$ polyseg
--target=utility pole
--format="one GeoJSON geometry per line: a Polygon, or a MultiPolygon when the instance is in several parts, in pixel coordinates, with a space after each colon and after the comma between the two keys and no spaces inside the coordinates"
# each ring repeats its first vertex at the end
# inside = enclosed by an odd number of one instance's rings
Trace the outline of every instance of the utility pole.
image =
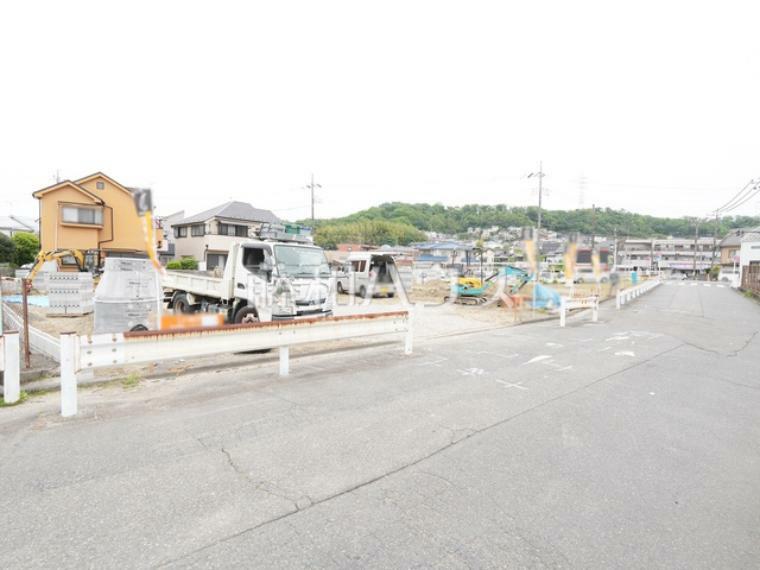
{"type": "Polygon", "coordinates": [[[594,204],[592,204],[592,226],[591,245],[592,252],[595,246],[596,221],[596,209],[594,204]]]}
{"type": "Polygon", "coordinates": [[[697,252],[699,233],[699,228],[700,220],[695,218],[695,234],[694,245],[693,268],[693,276],[696,280],[697,264],[697,252]]]}
{"type": "Polygon", "coordinates": [[[314,180],[314,176],[312,172],[311,177],[311,182],[304,188],[310,190],[311,210],[311,219],[313,223],[315,219],[315,189],[322,188],[321,184],[315,184],[314,180]]]}
{"type": "Polygon", "coordinates": [[[715,223],[713,239],[713,243],[712,258],[711,265],[715,267],[715,261],[717,249],[717,236],[719,229],[719,213],[716,209],[715,216],[715,223]]]}
{"type": "Polygon", "coordinates": [[[543,189],[542,180],[545,175],[542,168],[542,161],[540,161],[538,172],[530,173],[527,178],[538,177],[538,205],[537,226],[536,245],[537,253],[540,262],[540,234],[542,222],[542,203],[543,189]]]}

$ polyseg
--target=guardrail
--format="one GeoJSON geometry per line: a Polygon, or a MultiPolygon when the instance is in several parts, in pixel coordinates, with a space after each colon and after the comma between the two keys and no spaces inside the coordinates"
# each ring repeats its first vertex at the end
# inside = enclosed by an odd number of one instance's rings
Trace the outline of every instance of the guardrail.
{"type": "Polygon", "coordinates": [[[592,297],[574,298],[562,297],[560,304],[560,327],[565,327],[566,323],[566,316],[569,311],[575,309],[592,309],[592,322],[598,322],[599,297],[595,296],[590,296],[592,297]]]}
{"type": "Polygon", "coordinates": [[[619,309],[625,304],[660,285],[661,281],[657,278],[652,280],[645,281],[640,284],[617,292],[616,299],[616,308],[619,309]]]}
{"type": "Polygon", "coordinates": [[[409,310],[391,312],[322,318],[233,325],[172,331],[147,331],[81,336],[74,333],[62,334],[60,338],[61,354],[61,414],[65,417],[77,414],[77,375],[80,371],[104,367],[143,363],[164,360],[235,352],[279,348],[279,374],[286,377],[289,373],[289,348],[298,344],[398,333],[405,333],[405,353],[411,355],[413,336],[409,310]]]}
{"type": "Polygon", "coordinates": [[[0,369],[3,373],[3,399],[6,404],[11,404],[17,402],[20,397],[20,350],[19,335],[18,331],[4,331],[0,339],[0,369]]]}
{"type": "MultiPolygon", "coordinates": [[[[45,355],[59,363],[61,358],[60,351],[60,344],[58,339],[51,335],[30,325],[29,326],[29,343],[32,350],[45,355]]],[[[23,330],[23,319],[6,303],[4,303],[3,312],[3,316],[16,330],[23,330]]]]}

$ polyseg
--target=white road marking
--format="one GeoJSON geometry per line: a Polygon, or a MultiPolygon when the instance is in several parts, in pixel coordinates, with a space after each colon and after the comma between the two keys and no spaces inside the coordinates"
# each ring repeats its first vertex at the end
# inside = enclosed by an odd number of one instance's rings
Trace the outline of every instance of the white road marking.
{"type": "Polygon", "coordinates": [[[505,381],[501,380],[497,380],[495,381],[503,385],[507,388],[515,388],[528,391],[528,388],[523,386],[522,387],[522,383],[509,383],[505,381]]]}
{"type": "Polygon", "coordinates": [[[724,288],[724,285],[720,284],[715,285],[718,287],[716,288],[724,288]]]}
{"type": "Polygon", "coordinates": [[[694,287],[698,286],[698,283],[694,282],[696,283],[691,283],[690,286],[694,287]]]}
{"type": "Polygon", "coordinates": [[[626,356],[635,357],[635,353],[631,351],[617,351],[619,352],[615,352],[615,356],[626,356]]]}
{"type": "Polygon", "coordinates": [[[443,363],[448,361],[449,360],[445,358],[441,358],[438,360],[428,361],[424,361],[424,360],[420,362],[415,364],[415,365],[420,366],[438,366],[442,364],[443,363]]]}
{"type": "Polygon", "coordinates": [[[630,336],[624,335],[616,335],[605,340],[606,342],[613,341],[618,341],[627,340],[631,337],[630,336]]]}
{"type": "Polygon", "coordinates": [[[563,347],[563,345],[558,343],[551,342],[547,342],[545,343],[547,347],[563,347]]]}
{"type": "Polygon", "coordinates": [[[485,370],[478,368],[469,368],[463,370],[459,369],[458,372],[459,372],[464,376],[479,376],[483,374],[485,370]]]}
{"type": "Polygon", "coordinates": [[[680,282],[679,285],[680,286],[685,286],[685,283],[684,282],[680,282]]]}
{"type": "Polygon", "coordinates": [[[611,346],[607,346],[603,348],[598,352],[603,352],[608,350],[612,348],[611,346]]]}
{"type": "Polygon", "coordinates": [[[653,392],[649,392],[650,397],[651,396],[653,396],[656,394],[653,392]]]}
{"type": "Polygon", "coordinates": [[[547,359],[551,359],[553,357],[550,355],[540,355],[533,358],[524,364],[529,364],[542,361],[547,359]]]}
{"type": "Polygon", "coordinates": [[[709,283],[703,283],[703,286],[706,287],[711,287],[711,284],[709,283]]]}
{"type": "Polygon", "coordinates": [[[490,351],[479,351],[475,353],[478,354],[494,356],[497,356],[503,358],[510,359],[518,357],[519,355],[518,353],[504,354],[496,352],[490,351]]]}

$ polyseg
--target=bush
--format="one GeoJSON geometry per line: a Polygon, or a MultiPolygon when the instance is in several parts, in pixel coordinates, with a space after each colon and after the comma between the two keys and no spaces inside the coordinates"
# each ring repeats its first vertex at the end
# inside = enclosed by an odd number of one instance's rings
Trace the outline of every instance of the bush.
{"type": "Polygon", "coordinates": [[[198,261],[191,257],[183,257],[179,260],[172,260],[167,263],[166,268],[170,270],[198,270],[198,261]]]}
{"type": "Polygon", "coordinates": [[[181,268],[187,270],[198,270],[198,261],[192,257],[183,257],[180,261],[181,268]]]}
{"type": "Polygon", "coordinates": [[[15,260],[15,246],[13,242],[9,237],[4,234],[0,233],[0,263],[13,263],[15,260]]]}
{"type": "Polygon", "coordinates": [[[14,260],[17,266],[21,266],[34,261],[40,249],[40,242],[36,235],[30,233],[20,232],[15,234],[11,239],[15,249],[14,260]]]}

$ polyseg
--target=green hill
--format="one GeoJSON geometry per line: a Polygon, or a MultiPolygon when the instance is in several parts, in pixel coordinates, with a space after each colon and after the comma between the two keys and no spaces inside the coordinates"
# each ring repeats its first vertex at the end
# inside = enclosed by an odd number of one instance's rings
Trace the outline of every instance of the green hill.
{"type": "MultiPolygon", "coordinates": [[[[392,202],[383,204],[340,218],[317,220],[315,238],[320,245],[331,247],[340,242],[359,242],[375,245],[402,245],[425,238],[419,230],[462,235],[470,227],[480,228],[536,225],[537,207],[509,207],[505,205],[470,205],[451,207],[438,204],[392,202]]],[[[559,232],[576,232],[611,236],[616,233],[621,237],[637,237],[664,236],[694,237],[694,222],[687,218],[665,218],[606,208],[593,211],[589,208],[573,210],[543,210],[542,215],[542,227],[559,232]]],[[[731,228],[760,225],[760,217],[737,216],[721,218],[717,235],[722,236],[731,228]]],[[[715,229],[715,220],[701,222],[700,235],[712,235],[715,229]]]]}

